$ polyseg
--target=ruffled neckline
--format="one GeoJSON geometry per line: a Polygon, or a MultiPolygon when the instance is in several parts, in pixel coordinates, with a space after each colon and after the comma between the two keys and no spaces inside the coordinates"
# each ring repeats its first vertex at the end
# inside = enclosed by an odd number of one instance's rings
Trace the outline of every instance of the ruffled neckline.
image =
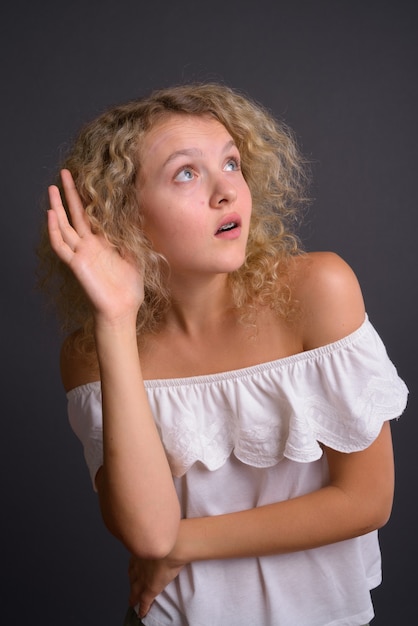
{"type": "MultiPolygon", "coordinates": [[[[212,472],[225,464],[232,453],[243,463],[256,467],[272,467],[284,458],[303,463],[319,460],[323,452],[321,444],[346,453],[367,448],[377,436],[385,420],[399,417],[406,405],[407,389],[389,358],[379,336],[367,317],[357,330],[338,341],[304,352],[245,368],[214,374],[183,378],[147,380],[145,384],[151,409],[174,476],[181,477],[198,461],[212,472]]],[[[85,445],[88,439],[95,465],[100,462],[101,428],[100,381],[77,387],[68,393],[70,423],[85,445]]]]}
{"type": "Polygon", "coordinates": [[[270,361],[264,362],[250,366],[211,374],[205,374],[196,376],[172,378],[152,379],[144,381],[146,388],[169,387],[215,383],[227,380],[231,380],[249,377],[255,374],[271,370],[277,370],[288,367],[302,361],[311,361],[336,352],[343,349],[347,346],[355,343],[362,338],[371,324],[367,315],[366,316],[360,327],[351,333],[336,341],[322,346],[270,361]]]}

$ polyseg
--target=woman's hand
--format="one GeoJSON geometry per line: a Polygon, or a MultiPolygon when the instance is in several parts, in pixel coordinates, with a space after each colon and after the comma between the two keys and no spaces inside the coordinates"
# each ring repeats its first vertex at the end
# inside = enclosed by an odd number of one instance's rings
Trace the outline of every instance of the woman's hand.
{"type": "Polygon", "coordinates": [[[144,297],[143,279],[134,260],[121,255],[103,236],[92,232],[88,217],[83,207],[71,174],[68,170],[62,170],[61,175],[65,196],[73,225],[69,223],[58,188],[54,185],[49,188],[50,209],[48,213],[48,229],[51,246],[55,253],[72,271],[85,291],[91,303],[95,316],[109,324],[127,317],[135,317],[144,297]]]}
{"type": "Polygon", "coordinates": [[[144,617],[148,612],[154,600],[165,588],[171,581],[175,579],[184,565],[180,565],[172,560],[169,556],[160,560],[152,560],[140,559],[132,556],[130,560],[128,571],[130,583],[130,593],[129,602],[131,606],[139,605],[139,613],[140,617],[144,617]]]}

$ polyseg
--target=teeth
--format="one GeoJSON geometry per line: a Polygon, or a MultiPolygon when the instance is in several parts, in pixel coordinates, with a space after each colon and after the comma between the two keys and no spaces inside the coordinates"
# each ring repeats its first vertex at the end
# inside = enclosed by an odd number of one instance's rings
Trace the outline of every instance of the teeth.
{"type": "Polygon", "coordinates": [[[230,230],[236,227],[236,223],[235,222],[231,222],[221,226],[218,230],[218,232],[227,231],[225,230],[230,230]]]}

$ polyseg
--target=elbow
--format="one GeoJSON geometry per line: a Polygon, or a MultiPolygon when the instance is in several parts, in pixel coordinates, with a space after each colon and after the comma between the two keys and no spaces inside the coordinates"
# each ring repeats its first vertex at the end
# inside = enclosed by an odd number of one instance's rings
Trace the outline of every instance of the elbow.
{"type": "Polygon", "coordinates": [[[110,533],[118,539],[133,556],[143,559],[158,560],[164,558],[170,553],[174,546],[177,539],[180,521],[180,512],[174,510],[169,513],[163,512],[158,517],[158,521],[154,518],[140,519],[129,516],[113,516],[107,511],[102,511],[102,517],[106,527],[110,533]]]}
{"type": "Polygon", "coordinates": [[[126,546],[130,554],[134,557],[139,559],[150,560],[161,560],[167,557],[170,553],[174,546],[174,542],[170,547],[170,550],[166,545],[160,544],[156,544],[152,546],[137,545],[133,544],[131,546],[127,545],[126,546]]]}
{"type": "Polygon", "coordinates": [[[125,536],[119,537],[132,556],[142,559],[153,560],[160,560],[165,558],[170,554],[174,547],[177,539],[179,522],[173,525],[170,529],[165,528],[160,531],[150,528],[150,532],[141,536],[139,534],[132,537],[125,536]]]}
{"type": "Polygon", "coordinates": [[[366,534],[373,531],[378,530],[385,526],[388,522],[390,518],[392,510],[393,498],[391,494],[378,499],[371,503],[371,506],[365,507],[365,513],[360,534],[366,534]]]}
{"type": "Polygon", "coordinates": [[[112,498],[102,481],[98,489],[100,509],[103,521],[108,531],[123,544],[130,553],[138,558],[154,560],[165,558],[172,550],[176,542],[180,523],[180,505],[175,493],[170,497],[162,498],[157,506],[135,505],[130,502],[123,501],[114,494],[112,498]]]}
{"type": "Polygon", "coordinates": [[[376,529],[380,529],[387,524],[391,516],[393,503],[393,491],[386,498],[384,502],[381,505],[376,515],[376,529]]]}
{"type": "Polygon", "coordinates": [[[392,510],[392,503],[385,506],[380,508],[380,510],[375,513],[373,522],[374,530],[378,530],[383,527],[387,524],[390,518],[392,510]]]}

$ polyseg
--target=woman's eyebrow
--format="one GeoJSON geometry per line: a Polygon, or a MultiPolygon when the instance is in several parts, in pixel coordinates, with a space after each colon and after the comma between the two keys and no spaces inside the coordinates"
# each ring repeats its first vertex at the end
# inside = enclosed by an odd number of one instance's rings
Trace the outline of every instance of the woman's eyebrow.
{"type": "MultiPolygon", "coordinates": [[[[171,162],[177,158],[182,156],[193,157],[202,157],[203,153],[200,149],[196,148],[184,148],[186,149],[181,149],[171,153],[163,164],[163,167],[165,167],[171,162]]],[[[230,139],[224,146],[221,153],[225,153],[233,147],[237,147],[233,139],[230,139]]]]}
{"type": "Polygon", "coordinates": [[[180,156],[189,156],[193,157],[200,156],[203,154],[201,150],[196,148],[191,148],[189,149],[181,149],[171,153],[164,163],[163,167],[167,166],[170,162],[174,160],[180,156]]]}

